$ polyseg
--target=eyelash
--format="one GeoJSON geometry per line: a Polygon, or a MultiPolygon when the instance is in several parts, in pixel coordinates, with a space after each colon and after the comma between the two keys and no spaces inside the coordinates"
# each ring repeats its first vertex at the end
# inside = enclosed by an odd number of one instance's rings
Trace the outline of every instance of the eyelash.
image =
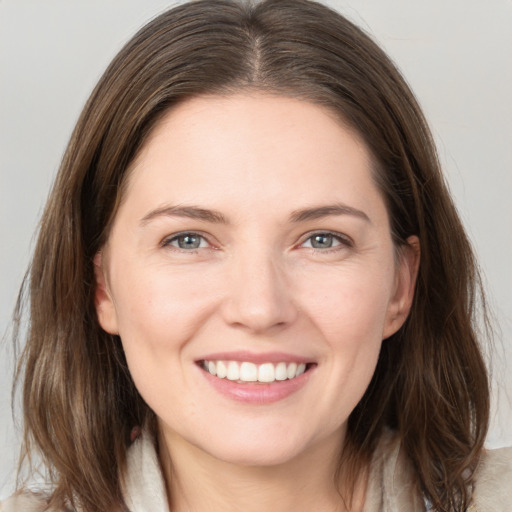
{"type": "Polygon", "coordinates": [[[174,250],[185,253],[196,253],[199,249],[212,248],[212,245],[206,237],[200,233],[191,231],[189,232],[184,232],[178,233],[166,238],[162,241],[161,246],[165,248],[168,247],[172,248],[174,250]],[[178,246],[172,245],[172,242],[176,241],[181,238],[185,238],[186,237],[201,238],[200,244],[204,242],[208,243],[208,247],[199,247],[190,249],[186,249],[178,246]]]}
{"type": "Polygon", "coordinates": [[[337,232],[329,231],[317,231],[308,234],[304,240],[297,246],[312,250],[316,253],[322,253],[322,254],[334,252],[348,248],[352,248],[354,245],[353,241],[347,236],[343,234],[337,232]],[[304,247],[305,243],[311,240],[315,237],[319,237],[320,236],[327,236],[332,237],[334,241],[338,242],[338,244],[332,247],[322,248],[308,247],[304,247]]]}
{"type": "MultiPolygon", "coordinates": [[[[348,237],[340,233],[329,231],[319,231],[310,233],[297,246],[320,253],[329,253],[344,249],[353,247],[353,241],[348,237]],[[305,243],[311,240],[315,237],[332,237],[333,241],[338,242],[338,245],[324,248],[313,247],[311,243],[311,247],[304,247],[305,243]]],[[[161,244],[162,247],[170,247],[178,251],[186,253],[196,253],[199,249],[212,248],[212,245],[206,236],[200,233],[191,231],[189,232],[181,232],[164,239],[161,244]],[[200,240],[200,246],[188,249],[171,244],[179,239],[184,237],[199,238],[200,240]],[[203,242],[207,243],[209,247],[200,247],[203,242]]]]}

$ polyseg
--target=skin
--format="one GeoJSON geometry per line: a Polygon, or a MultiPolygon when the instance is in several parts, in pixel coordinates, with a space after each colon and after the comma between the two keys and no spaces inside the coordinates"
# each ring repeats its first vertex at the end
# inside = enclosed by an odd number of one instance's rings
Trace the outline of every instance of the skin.
{"type": "MultiPolygon", "coordinates": [[[[97,312],[103,329],[121,336],[129,368],[139,392],[158,416],[161,458],[173,510],[277,510],[282,511],[345,510],[332,481],[350,413],[362,397],[375,370],[381,343],[402,326],[411,305],[419,258],[418,240],[412,237],[401,251],[393,245],[385,203],[373,179],[369,152],[359,138],[326,109],[303,101],[261,94],[198,97],[175,107],[161,120],[131,166],[129,182],[106,245],[96,258],[97,312]],[[292,395],[272,403],[250,404],[228,399],[210,385],[196,361],[207,354],[242,350],[254,354],[284,352],[304,357],[315,363],[305,384],[292,395]],[[170,205],[213,210],[224,218],[194,218],[160,211],[170,205]],[[340,204],[353,210],[318,213],[315,218],[293,218],[301,210],[340,204]],[[197,249],[179,248],[183,231],[203,237],[197,249]],[[321,247],[312,247],[315,240],[328,242],[321,247]]],[[[352,510],[361,509],[364,499],[364,478],[360,478],[352,510]]]]}

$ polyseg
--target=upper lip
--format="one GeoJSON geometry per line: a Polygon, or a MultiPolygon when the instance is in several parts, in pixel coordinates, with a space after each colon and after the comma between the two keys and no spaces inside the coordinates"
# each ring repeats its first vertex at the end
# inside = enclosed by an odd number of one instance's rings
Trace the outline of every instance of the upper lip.
{"type": "Polygon", "coordinates": [[[245,351],[236,351],[234,352],[225,352],[211,353],[198,359],[198,361],[227,361],[250,362],[256,364],[285,362],[288,363],[310,363],[314,362],[311,358],[283,352],[274,352],[256,353],[245,351]]]}

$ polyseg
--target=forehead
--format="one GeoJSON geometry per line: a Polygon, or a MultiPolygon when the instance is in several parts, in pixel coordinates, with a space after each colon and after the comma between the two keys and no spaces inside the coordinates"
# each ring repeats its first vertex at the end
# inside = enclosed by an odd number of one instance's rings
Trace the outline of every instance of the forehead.
{"type": "Polygon", "coordinates": [[[239,205],[244,208],[255,207],[262,202],[282,206],[285,198],[289,209],[302,207],[304,202],[337,202],[345,199],[364,203],[378,195],[373,179],[371,156],[361,138],[349,128],[329,109],[298,99],[260,94],[239,94],[227,96],[202,96],[183,102],[167,112],[155,127],[130,167],[125,200],[136,192],[154,202],[170,202],[216,203],[215,208],[239,205]]]}
{"type": "Polygon", "coordinates": [[[155,125],[129,168],[134,169],[140,161],[147,157],[148,153],[154,153],[158,146],[175,142],[174,147],[187,142],[187,146],[195,142],[194,136],[200,137],[199,144],[202,153],[211,149],[211,144],[234,147],[237,142],[256,136],[255,143],[260,141],[264,144],[274,141],[268,148],[283,141],[287,132],[291,130],[299,147],[305,139],[316,144],[318,148],[327,147],[331,143],[340,144],[340,134],[345,140],[358,148],[363,158],[370,158],[370,152],[360,135],[346,123],[338,112],[331,108],[298,98],[254,91],[222,95],[200,95],[179,103],[169,109],[155,125]]]}

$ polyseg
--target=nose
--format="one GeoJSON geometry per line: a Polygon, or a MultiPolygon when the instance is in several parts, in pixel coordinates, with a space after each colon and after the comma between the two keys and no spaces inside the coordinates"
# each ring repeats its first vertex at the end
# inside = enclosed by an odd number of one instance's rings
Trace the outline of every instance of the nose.
{"type": "Polygon", "coordinates": [[[230,325],[245,329],[254,333],[261,333],[285,327],[290,324],[297,318],[298,312],[292,296],[292,287],[281,259],[272,253],[260,252],[256,255],[253,251],[250,255],[246,254],[235,257],[230,266],[228,279],[229,287],[224,301],[222,311],[224,319],[230,325]]]}

